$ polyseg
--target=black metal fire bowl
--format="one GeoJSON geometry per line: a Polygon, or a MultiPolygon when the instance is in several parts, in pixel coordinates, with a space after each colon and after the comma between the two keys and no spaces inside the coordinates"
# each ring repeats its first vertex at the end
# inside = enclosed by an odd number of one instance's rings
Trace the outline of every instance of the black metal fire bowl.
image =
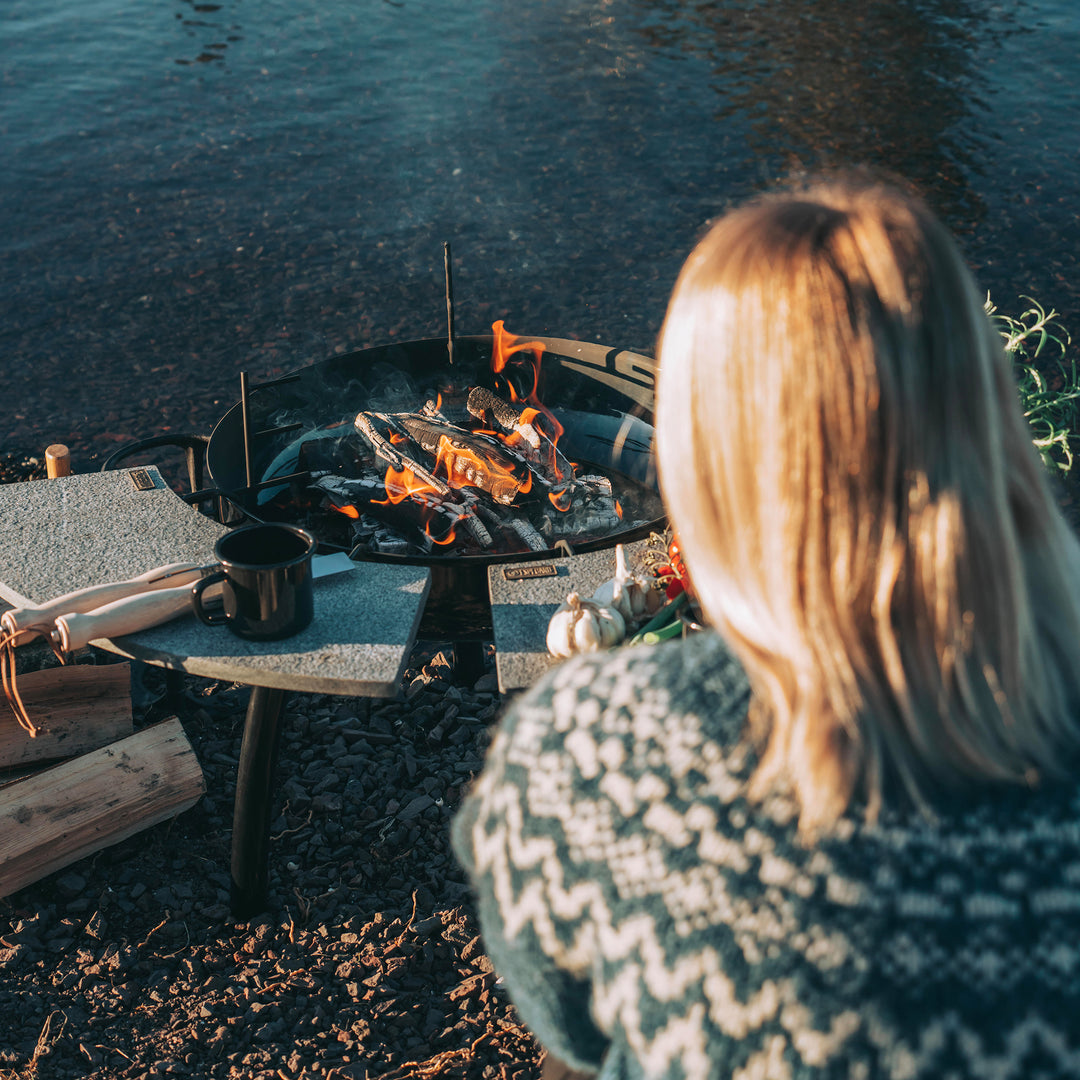
{"type": "MultiPolygon", "coordinates": [[[[220,496],[233,508],[229,520],[289,520],[288,512],[261,502],[268,485],[260,483],[268,468],[305,428],[350,425],[358,412],[382,407],[387,388],[403,379],[415,384],[418,394],[452,385],[497,387],[491,364],[493,335],[455,337],[451,364],[446,339],[425,339],[383,345],[331,357],[261,385],[242,384],[241,399],[223,415],[206,442],[205,465],[212,488],[201,493],[220,496]]],[[[634,352],[561,338],[528,337],[544,346],[538,371],[514,358],[504,371],[523,399],[530,391],[557,416],[566,430],[558,445],[570,460],[587,462],[657,490],[653,451],[654,359],[634,352]]],[[[433,583],[420,633],[422,637],[463,641],[487,639],[492,633],[487,567],[501,562],[557,558],[570,553],[597,551],[643,538],[666,525],[662,516],[593,539],[545,551],[448,554],[401,555],[372,552],[363,559],[430,566],[433,583]]],[[[311,521],[305,521],[325,550],[337,550],[311,521]]]]}

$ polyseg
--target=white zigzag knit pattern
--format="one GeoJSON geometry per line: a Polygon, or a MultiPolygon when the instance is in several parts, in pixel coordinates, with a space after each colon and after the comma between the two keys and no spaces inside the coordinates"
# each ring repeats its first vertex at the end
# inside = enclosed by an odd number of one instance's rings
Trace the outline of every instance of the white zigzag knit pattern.
{"type": "Polygon", "coordinates": [[[717,637],[705,633],[688,641],[566,662],[507,711],[482,775],[454,824],[454,845],[475,886],[485,943],[523,1018],[546,1046],[569,1063],[611,1077],[909,1080],[1023,1080],[1080,1077],[1080,800],[1075,786],[1031,793],[995,790],[945,807],[934,822],[905,810],[890,810],[872,827],[853,814],[829,837],[807,846],[796,837],[793,806],[781,797],[753,806],[742,794],[753,763],[740,738],[749,695],[744,675],[717,637]]]}

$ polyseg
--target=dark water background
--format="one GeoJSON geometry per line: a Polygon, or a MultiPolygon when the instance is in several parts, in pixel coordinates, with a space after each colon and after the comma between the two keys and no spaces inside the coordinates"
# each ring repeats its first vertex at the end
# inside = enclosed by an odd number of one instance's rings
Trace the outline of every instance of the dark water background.
{"type": "Polygon", "coordinates": [[[257,380],[363,345],[443,333],[442,243],[454,244],[458,331],[481,334],[499,317],[515,332],[580,338],[651,353],[675,273],[705,224],[731,202],[796,169],[831,164],[881,164],[915,181],[958,235],[980,280],[1003,311],[1019,312],[1024,292],[1052,307],[1080,335],[1080,9],[1074,0],[598,0],[154,0],[5,0],[0,9],[0,350],[4,406],[0,451],[40,451],[48,442],[67,442],[81,472],[127,440],[172,431],[204,432],[237,397],[240,370],[257,380]]]}

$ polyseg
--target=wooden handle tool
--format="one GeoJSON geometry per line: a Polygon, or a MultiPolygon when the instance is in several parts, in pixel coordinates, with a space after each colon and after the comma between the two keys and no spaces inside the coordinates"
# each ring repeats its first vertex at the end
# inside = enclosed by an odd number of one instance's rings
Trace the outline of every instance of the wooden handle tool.
{"type": "Polygon", "coordinates": [[[65,654],[77,651],[96,639],[118,637],[164,623],[192,611],[193,597],[191,583],[175,587],[158,589],[124,598],[86,612],[71,612],[58,616],[55,620],[54,641],[65,654]]]}
{"type": "Polygon", "coordinates": [[[0,627],[9,634],[16,635],[14,645],[36,633],[47,632],[59,616],[77,612],[84,613],[129,597],[144,593],[193,583],[212,568],[193,563],[173,563],[154,568],[141,575],[122,581],[91,586],[65,594],[38,607],[13,608],[0,616],[0,627]]]}

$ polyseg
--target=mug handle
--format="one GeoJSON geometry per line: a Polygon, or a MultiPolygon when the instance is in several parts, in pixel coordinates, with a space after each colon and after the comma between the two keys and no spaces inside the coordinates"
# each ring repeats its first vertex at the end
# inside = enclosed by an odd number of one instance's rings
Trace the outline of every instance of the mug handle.
{"type": "Polygon", "coordinates": [[[203,605],[202,594],[207,587],[224,581],[226,574],[222,571],[216,571],[194,583],[191,588],[192,602],[194,611],[201,621],[210,626],[224,625],[227,620],[224,611],[216,612],[207,611],[203,605]]]}

